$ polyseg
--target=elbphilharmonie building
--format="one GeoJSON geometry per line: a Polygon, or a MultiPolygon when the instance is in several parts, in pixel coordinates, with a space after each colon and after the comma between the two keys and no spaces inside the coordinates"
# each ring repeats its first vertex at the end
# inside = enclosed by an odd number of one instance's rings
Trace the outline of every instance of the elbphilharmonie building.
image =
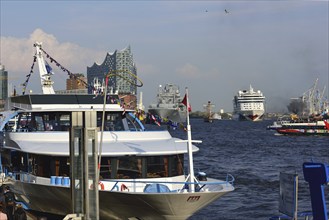
{"type": "MultiPolygon", "coordinates": [[[[120,94],[132,94],[136,95],[137,91],[137,85],[136,87],[137,82],[136,78],[131,74],[137,75],[137,70],[133,60],[133,55],[131,51],[131,47],[129,46],[124,49],[119,51],[117,50],[112,53],[107,53],[107,54],[102,64],[94,63],[91,67],[87,67],[87,76],[88,84],[93,86],[94,82],[99,81],[103,86],[105,76],[109,73],[115,73],[114,76],[110,77],[109,84],[109,89],[120,94]],[[117,76],[119,73],[121,77],[117,76]]],[[[92,93],[91,89],[89,89],[88,93],[92,93]]]]}

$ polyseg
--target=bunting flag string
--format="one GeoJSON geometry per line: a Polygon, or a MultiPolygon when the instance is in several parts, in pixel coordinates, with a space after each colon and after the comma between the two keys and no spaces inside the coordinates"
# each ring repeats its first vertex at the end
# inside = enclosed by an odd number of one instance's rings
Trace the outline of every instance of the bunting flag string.
{"type": "MultiPolygon", "coordinates": [[[[72,73],[67,69],[64,67],[47,53],[43,48],[40,48],[40,49],[50,61],[52,63],[56,63],[54,64],[64,72],[68,72],[67,73],[71,79],[79,80],[79,82],[82,82],[86,87],[87,88],[92,88],[90,89],[94,90],[94,87],[83,80],[79,78],[79,77],[72,73]]],[[[27,86],[30,79],[31,75],[33,72],[34,66],[37,60],[36,53],[34,56],[33,63],[31,67],[30,73],[27,75],[26,76],[26,81],[22,84],[21,85],[23,86],[22,93],[24,95],[26,91],[27,86]]],[[[36,46],[35,44],[34,46],[36,46]]]]}
{"type": "Polygon", "coordinates": [[[83,83],[86,87],[87,88],[91,87],[93,89],[95,88],[89,84],[72,73],[53,58],[42,48],[39,49],[46,55],[46,56],[50,61],[51,63],[55,63],[56,66],[60,68],[63,72],[67,72],[67,73],[71,79],[74,78],[72,79],[78,80],[83,83]]]}
{"type": "Polygon", "coordinates": [[[148,112],[146,115],[147,116],[141,117],[139,112],[138,114],[138,112],[134,114],[140,118],[145,118],[144,123],[153,123],[159,126],[163,125],[167,125],[173,128],[174,130],[178,128],[183,130],[186,131],[186,127],[185,127],[184,123],[180,122],[181,123],[173,121],[167,118],[163,118],[157,115],[154,115],[148,112]]]}
{"type": "Polygon", "coordinates": [[[36,62],[37,58],[36,60],[36,54],[33,59],[33,62],[31,66],[30,72],[27,76],[26,74],[26,79],[24,83],[20,85],[24,86],[23,87],[22,90],[22,94],[24,95],[26,91],[27,86],[32,73],[33,73],[34,66],[36,62]]]}

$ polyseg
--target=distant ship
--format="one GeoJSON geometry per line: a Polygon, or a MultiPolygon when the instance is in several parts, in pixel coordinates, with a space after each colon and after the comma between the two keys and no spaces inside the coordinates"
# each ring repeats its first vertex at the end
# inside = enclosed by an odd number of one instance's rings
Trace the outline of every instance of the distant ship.
{"type": "Polygon", "coordinates": [[[180,91],[178,86],[173,84],[166,84],[165,86],[159,85],[157,97],[157,102],[149,105],[148,111],[150,114],[159,116],[161,118],[165,118],[172,121],[177,122],[185,122],[186,118],[186,108],[184,104],[182,102],[182,98],[180,94],[180,91]]]}
{"type": "Polygon", "coordinates": [[[215,105],[210,102],[212,101],[208,101],[208,103],[204,105],[205,111],[204,121],[207,122],[209,122],[212,123],[214,119],[215,120],[220,120],[221,118],[221,117],[218,113],[214,113],[212,110],[212,109],[214,106],[215,105]]]}
{"type": "Polygon", "coordinates": [[[239,91],[237,95],[235,97],[234,95],[233,106],[233,119],[239,120],[258,121],[262,120],[265,112],[264,101],[265,103],[265,97],[261,91],[260,90],[256,91],[255,92],[251,85],[250,84],[250,87],[248,91],[247,90],[239,91]]]}

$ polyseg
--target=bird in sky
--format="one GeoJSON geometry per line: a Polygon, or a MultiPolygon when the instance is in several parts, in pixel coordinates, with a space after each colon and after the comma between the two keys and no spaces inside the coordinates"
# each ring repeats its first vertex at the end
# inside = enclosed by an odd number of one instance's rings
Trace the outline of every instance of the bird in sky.
{"type": "Polygon", "coordinates": [[[226,10],[228,9],[223,10],[226,12],[224,13],[230,13],[226,10]]]}
{"type": "Polygon", "coordinates": [[[208,10],[205,10],[205,12],[208,12],[208,10]]]}

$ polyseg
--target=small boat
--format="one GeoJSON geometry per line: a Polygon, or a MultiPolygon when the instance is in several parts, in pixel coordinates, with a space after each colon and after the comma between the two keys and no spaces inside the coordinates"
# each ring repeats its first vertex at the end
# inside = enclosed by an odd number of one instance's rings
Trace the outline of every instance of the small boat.
{"type": "Polygon", "coordinates": [[[267,128],[267,130],[277,130],[277,129],[282,127],[283,124],[294,122],[289,118],[291,117],[285,116],[281,116],[283,117],[279,117],[276,122],[275,120],[272,125],[268,125],[267,128]]]}
{"type": "Polygon", "coordinates": [[[296,122],[284,123],[279,126],[275,129],[279,134],[288,135],[314,135],[325,136],[329,136],[329,125],[326,119],[321,121],[300,123],[296,122]]]}
{"type": "MultiPolygon", "coordinates": [[[[97,146],[102,144],[99,153],[100,162],[97,169],[99,181],[94,181],[89,175],[83,177],[84,181],[80,185],[94,191],[98,188],[99,208],[99,219],[186,219],[196,212],[222,196],[234,190],[233,182],[235,178],[228,174],[224,180],[219,180],[208,177],[205,172],[194,173],[193,153],[197,152],[199,148],[192,144],[191,129],[187,115],[187,141],[172,137],[167,130],[155,131],[147,131],[137,117],[130,111],[119,105],[120,100],[118,95],[109,94],[105,91],[106,96],[87,94],[54,94],[53,83],[44,68],[39,66],[40,77],[44,78],[42,82],[43,94],[26,94],[10,98],[10,107],[8,111],[1,113],[0,122],[0,170],[6,185],[10,186],[11,191],[15,193],[16,200],[24,205],[25,209],[35,212],[56,215],[63,217],[72,213],[72,206],[73,202],[71,196],[72,189],[78,190],[81,186],[71,177],[72,169],[83,169],[78,166],[71,168],[70,163],[70,150],[74,116],[75,112],[87,112],[92,115],[90,122],[96,126],[95,133],[97,146]],[[188,172],[185,171],[184,157],[188,156],[188,172]]],[[[38,65],[44,64],[40,42],[36,44],[38,65]]]]}
{"type": "Polygon", "coordinates": [[[212,101],[208,101],[208,103],[204,105],[205,113],[204,117],[204,121],[207,122],[212,123],[214,119],[215,120],[220,120],[221,118],[221,117],[218,113],[214,113],[212,110],[213,109],[215,105],[210,102],[212,101]]]}

